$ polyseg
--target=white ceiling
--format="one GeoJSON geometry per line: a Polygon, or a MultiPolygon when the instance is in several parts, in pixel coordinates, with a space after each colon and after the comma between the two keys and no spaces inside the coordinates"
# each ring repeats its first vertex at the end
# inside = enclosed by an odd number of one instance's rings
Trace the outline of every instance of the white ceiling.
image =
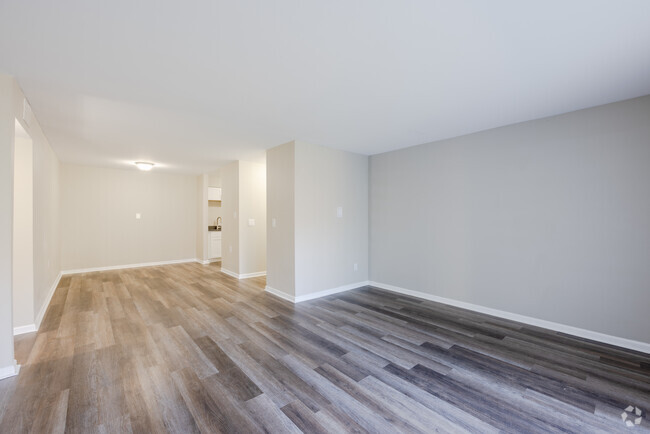
{"type": "Polygon", "coordinates": [[[0,5],[0,70],[16,76],[55,151],[64,162],[123,167],[135,160],[151,160],[173,171],[201,173],[234,159],[263,160],[264,149],[295,139],[366,154],[372,154],[624,99],[650,94],[650,0],[434,1],[329,0],[325,1],[291,0],[184,1],[158,0],[1,0],[0,5]]]}

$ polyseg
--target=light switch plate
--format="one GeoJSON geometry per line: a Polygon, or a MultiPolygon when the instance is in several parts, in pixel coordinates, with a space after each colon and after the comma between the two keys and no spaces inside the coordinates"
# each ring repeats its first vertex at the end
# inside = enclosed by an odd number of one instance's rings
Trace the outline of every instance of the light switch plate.
{"type": "Polygon", "coordinates": [[[248,226],[255,226],[255,219],[248,219],[248,226]]]}
{"type": "Polygon", "coordinates": [[[337,206],[337,216],[338,218],[342,218],[343,216],[343,209],[340,205],[338,208],[337,206]]]}
{"type": "Polygon", "coordinates": [[[272,227],[276,227],[276,218],[272,218],[272,222],[270,223],[272,223],[272,227]]]}
{"type": "Polygon", "coordinates": [[[141,215],[140,213],[136,213],[135,216],[136,219],[141,219],[141,215]]]}

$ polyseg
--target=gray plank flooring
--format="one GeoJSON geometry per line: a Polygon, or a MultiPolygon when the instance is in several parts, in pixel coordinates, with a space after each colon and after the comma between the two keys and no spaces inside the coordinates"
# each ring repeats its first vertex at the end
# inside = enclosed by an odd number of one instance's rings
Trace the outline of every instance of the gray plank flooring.
{"type": "Polygon", "coordinates": [[[0,433],[52,432],[204,432],[371,433],[420,432],[650,432],[650,359],[649,355],[369,287],[295,305],[263,292],[264,277],[239,281],[221,273],[218,265],[179,264],[175,265],[73,275],[62,278],[38,333],[17,338],[16,355],[23,367],[18,377],[0,381],[0,433]],[[630,428],[623,421],[624,412],[627,420],[641,422],[630,428]]]}

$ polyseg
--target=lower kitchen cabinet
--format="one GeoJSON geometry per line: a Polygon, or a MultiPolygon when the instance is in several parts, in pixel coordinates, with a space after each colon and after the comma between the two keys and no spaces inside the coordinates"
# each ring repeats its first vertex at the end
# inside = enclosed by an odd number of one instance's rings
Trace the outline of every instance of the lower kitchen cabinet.
{"type": "Polygon", "coordinates": [[[222,256],[221,251],[221,235],[222,237],[221,231],[210,231],[208,239],[208,255],[209,259],[219,258],[222,256]]]}

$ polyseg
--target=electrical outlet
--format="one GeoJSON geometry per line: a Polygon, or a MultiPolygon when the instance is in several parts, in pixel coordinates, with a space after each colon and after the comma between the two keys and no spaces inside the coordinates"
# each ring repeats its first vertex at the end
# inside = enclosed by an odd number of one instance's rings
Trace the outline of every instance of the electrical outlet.
{"type": "Polygon", "coordinates": [[[255,219],[248,219],[248,226],[255,226],[255,219]]]}
{"type": "Polygon", "coordinates": [[[358,271],[358,264],[356,263],[355,262],[353,267],[355,272],[358,271]]]}
{"type": "Polygon", "coordinates": [[[276,225],[276,218],[272,218],[271,224],[273,228],[274,227],[275,229],[276,225]]]}
{"type": "Polygon", "coordinates": [[[338,218],[342,218],[343,216],[343,209],[340,205],[338,208],[337,206],[337,216],[338,218]]]}
{"type": "Polygon", "coordinates": [[[233,253],[232,252],[233,248],[232,250],[232,245],[229,245],[229,253],[233,253]]]}

